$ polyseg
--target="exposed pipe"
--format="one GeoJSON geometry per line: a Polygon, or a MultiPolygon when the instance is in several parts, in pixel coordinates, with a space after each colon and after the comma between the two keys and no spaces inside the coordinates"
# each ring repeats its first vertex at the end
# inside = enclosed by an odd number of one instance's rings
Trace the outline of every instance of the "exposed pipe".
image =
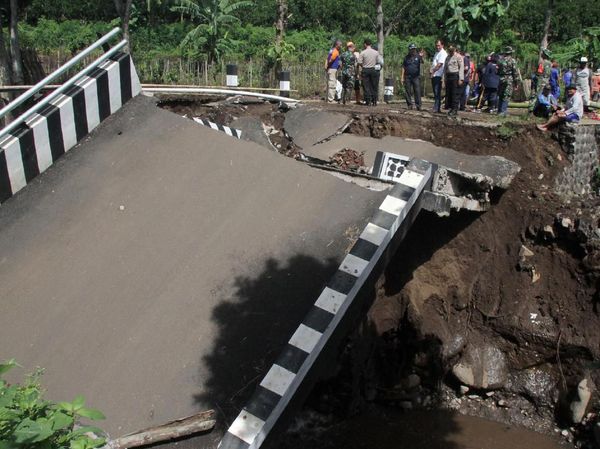
{"type": "Polygon", "coordinates": [[[47,84],[51,81],[64,73],[79,62],[85,57],[108,41],[121,31],[118,27],[112,30],[96,42],[85,49],[56,70],[47,76],[0,110],[0,118],[4,116],[22,104],[42,89],[47,84]]]}
{"type": "Polygon", "coordinates": [[[144,88],[142,91],[150,93],[164,93],[187,94],[199,93],[212,94],[217,94],[233,96],[241,95],[267,99],[267,100],[271,100],[285,102],[301,102],[298,100],[279,96],[232,89],[233,90],[225,89],[201,88],[144,88]]]}
{"type": "Polygon", "coordinates": [[[102,55],[92,63],[83,69],[51,93],[45,97],[16,119],[0,130],[0,138],[4,137],[11,131],[22,124],[28,117],[49,103],[77,82],[80,78],[99,65],[123,48],[127,43],[126,39],[121,41],[121,42],[102,55]]]}

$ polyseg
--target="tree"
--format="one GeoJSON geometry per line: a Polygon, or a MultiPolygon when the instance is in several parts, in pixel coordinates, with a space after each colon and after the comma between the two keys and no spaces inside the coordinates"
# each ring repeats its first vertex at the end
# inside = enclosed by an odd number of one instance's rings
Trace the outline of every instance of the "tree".
{"type": "Polygon", "coordinates": [[[505,14],[509,5],[509,0],[449,0],[438,10],[439,17],[444,21],[444,25],[446,36],[451,42],[464,45],[469,38],[477,40],[487,36],[491,31],[490,23],[494,23],[497,19],[505,14]]]}
{"type": "Polygon", "coordinates": [[[548,0],[545,15],[543,36],[540,44],[539,59],[540,64],[542,60],[542,50],[548,47],[548,42],[551,23],[552,15],[554,7],[554,0],[548,0]]]}
{"type": "Polygon", "coordinates": [[[13,83],[20,85],[24,84],[23,66],[18,32],[18,4],[17,0],[10,0],[10,19],[9,23],[10,37],[10,51],[12,70],[12,79],[13,83]]]}
{"type": "Polygon", "coordinates": [[[127,40],[128,43],[125,50],[129,53],[131,49],[130,40],[129,27],[130,23],[131,13],[132,0],[114,0],[115,7],[119,16],[121,23],[121,27],[123,34],[123,38],[127,40]]]}
{"type": "Polygon", "coordinates": [[[181,46],[205,53],[209,63],[219,60],[221,56],[229,47],[228,29],[233,25],[240,22],[239,18],[234,15],[240,9],[251,6],[254,2],[250,0],[176,0],[176,4],[172,9],[190,17],[191,21],[199,21],[198,26],[188,33],[182,41],[181,46]]]}

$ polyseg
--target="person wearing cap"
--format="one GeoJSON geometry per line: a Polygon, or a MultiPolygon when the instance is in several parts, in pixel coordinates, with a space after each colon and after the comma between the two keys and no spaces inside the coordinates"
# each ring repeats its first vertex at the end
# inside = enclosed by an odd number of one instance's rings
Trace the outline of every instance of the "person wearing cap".
{"type": "Polygon", "coordinates": [[[435,54],[432,62],[430,71],[434,100],[433,112],[441,113],[442,85],[442,78],[444,75],[444,66],[448,55],[444,48],[444,44],[441,40],[437,40],[435,44],[437,51],[435,54]]]}
{"type": "Polygon", "coordinates": [[[378,51],[372,48],[372,43],[370,39],[364,39],[364,50],[359,55],[358,62],[362,75],[362,79],[364,94],[365,104],[375,106],[377,103],[378,90],[379,72],[375,69],[381,59],[378,51]]]}
{"type": "Polygon", "coordinates": [[[516,86],[516,80],[520,78],[520,76],[516,62],[512,56],[513,52],[512,47],[508,46],[504,48],[504,49],[498,63],[498,75],[500,79],[500,82],[498,90],[498,114],[506,117],[508,109],[508,104],[512,96],[513,91],[516,86]]]}
{"type": "Polygon", "coordinates": [[[342,42],[339,40],[335,40],[333,45],[328,54],[326,61],[325,69],[327,74],[327,100],[329,103],[334,102],[336,98],[337,78],[337,72],[341,65],[340,53],[342,42]]]}
{"type": "Polygon", "coordinates": [[[535,106],[533,110],[533,114],[537,117],[547,118],[551,115],[558,110],[558,105],[557,100],[551,92],[551,87],[549,83],[542,87],[542,91],[537,97],[535,106]]]}
{"type": "Polygon", "coordinates": [[[463,92],[464,76],[464,57],[457,51],[455,46],[448,46],[448,56],[445,63],[444,68],[446,79],[446,97],[448,102],[449,110],[448,115],[452,117],[457,115],[460,105],[460,101],[463,92]]]}
{"type": "Polygon", "coordinates": [[[346,105],[346,100],[351,99],[351,93],[355,88],[355,84],[357,77],[358,55],[355,51],[355,47],[352,41],[346,44],[346,51],[341,56],[341,61],[342,83],[343,88],[342,97],[342,103],[346,105]]]}
{"type": "Polygon", "coordinates": [[[401,79],[404,86],[406,101],[409,109],[414,109],[421,110],[421,87],[420,83],[421,65],[423,63],[422,54],[417,53],[417,46],[412,42],[408,47],[408,53],[404,59],[401,71],[401,79]]]}
{"type": "Polygon", "coordinates": [[[584,109],[588,108],[590,102],[591,96],[591,86],[592,88],[591,71],[587,66],[588,62],[587,57],[581,57],[579,66],[575,72],[575,83],[577,90],[581,93],[583,100],[584,105],[584,109]]]}
{"type": "Polygon", "coordinates": [[[576,123],[580,121],[584,112],[583,99],[575,84],[572,84],[567,87],[567,101],[565,105],[565,109],[558,109],[545,124],[536,126],[540,131],[547,131],[551,128],[563,122],[570,123],[576,123]]]}

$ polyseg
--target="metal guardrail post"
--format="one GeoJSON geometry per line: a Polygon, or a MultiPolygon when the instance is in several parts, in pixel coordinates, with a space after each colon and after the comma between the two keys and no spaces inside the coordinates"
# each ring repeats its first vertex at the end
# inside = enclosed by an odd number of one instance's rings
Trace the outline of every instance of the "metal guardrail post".
{"type": "Polygon", "coordinates": [[[55,71],[47,76],[0,110],[0,118],[12,111],[38,92],[47,84],[52,80],[63,74],[96,49],[100,47],[111,39],[121,31],[118,27],[112,30],[96,42],[85,49],[55,71]]]}
{"type": "Polygon", "coordinates": [[[127,40],[122,40],[121,42],[102,55],[92,63],[83,69],[63,84],[24,113],[6,126],[0,130],[0,138],[2,138],[19,126],[31,115],[49,103],[73,85],[83,76],[90,71],[98,66],[127,45],[127,40]]]}

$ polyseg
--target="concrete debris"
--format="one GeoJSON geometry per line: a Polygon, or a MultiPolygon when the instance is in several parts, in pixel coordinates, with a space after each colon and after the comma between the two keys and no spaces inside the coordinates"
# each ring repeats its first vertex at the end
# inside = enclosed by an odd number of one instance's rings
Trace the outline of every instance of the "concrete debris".
{"type": "Polygon", "coordinates": [[[305,106],[301,106],[285,114],[284,129],[296,145],[305,150],[336,135],[341,133],[349,126],[352,121],[346,114],[331,112],[305,106]]]}
{"type": "Polygon", "coordinates": [[[584,379],[578,384],[576,393],[577,397],[570,405],[571,419],[574,424],[578,424],[582,421],[584,417],[592,395],[591,383],[588,379],[584,379]]]}
{"type": "Polygon", "coordinates": [[[258,144],[261,146],[270,150],[276,150],[276,149],[271,142],[268,136],[272,133],[273,127],[266,128],[259,117],[246,116],[237,119],[230,125],[242,131],[242,140],[250,141],[258,144]]]}
{"type": "Polygon", "coordinates": [[[542,238],[545,240],[554,240],[556,236],[555,235],[553,227],[550,225],[545,225],[542,231],[542,238]]]}
{"type": "Polygon", "coordinates": [[[329,158],[332,165],[342,170],[348,171],[367,172],[367,168],[365,166],[364,156],[364,152],[360,153],[352,149],[348,148],[344,148],[329,158]]]}
{"type": "Polygon", "coordinates": [[[504,353],[494,346],[484,343],[480,346],[476,346],[468,344],[460,360],[452,369],[453,373],[461,383],[473,388],[482,389],[495,389],[502,388],[508,380],[508,369],[506,359],[504,353]]]}
{"type": "Polygon", "coordinates": [[[519,253],[519,257],[522,258],[526,258],[533,257],[534,255],[534,253],[524,245],[521,245],[521,247],[519,253]]]}

